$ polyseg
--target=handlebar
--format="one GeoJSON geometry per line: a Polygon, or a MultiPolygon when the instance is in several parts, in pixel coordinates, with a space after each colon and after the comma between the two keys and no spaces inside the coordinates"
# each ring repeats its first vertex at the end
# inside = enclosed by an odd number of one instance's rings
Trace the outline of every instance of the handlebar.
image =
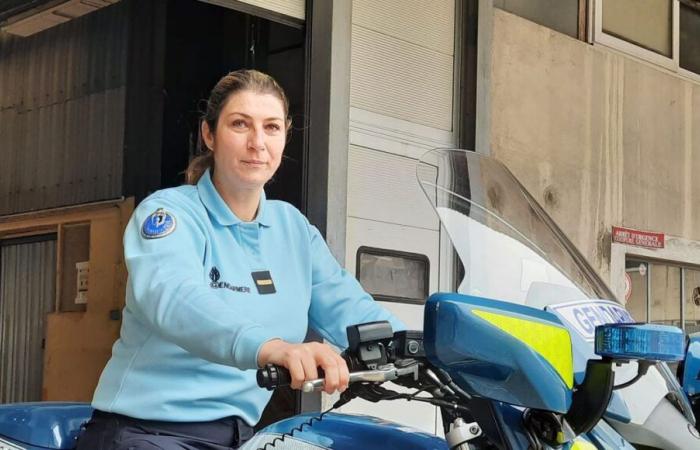
{"type": "Polygon", "coordinates": [[[280,387],[285,387],[291,384],[291,376],[288,370],[284,367],[271,364],[267,364],[264,368],[257,370],[256,378],[258,386],[266,389],[270,391],[280,387]]]}
{"type": "MultiPolygon", "coordinates": [[[[393,380],[405,375],[412,374],[417,378],[417,366],[413,365],[397,368],[392,364],[388,364],[373,370],[369,370],[350,372],[349,377],[349,383],[362,382],[373,382],[380,383],[393,380]]],[[[257,381],[259,386],[270,390],[289,385],[291,381],[291,376],[286,368],[270,364],[264,368],[257,371],[257,381]]],[[[310,392],[323,390],[325,378],[312,379],[303,383],[302,388],[302,392],[310,392]]]]}
{"type": "MultiPolygon", "coordinates": [[[[353,372],[349,373],[349,383],[360,382],[379,382],[379,383],[392,380],[398,377],[397,371],[392,365],[391,367],[387,366],[376,370],[372,370],[353,372]]],[[[302,386],[302,391],[305,392],[321,391],[324,387],[324,378],[318,378],[320,379],[311,380],[304,382],[302,386]]]]}

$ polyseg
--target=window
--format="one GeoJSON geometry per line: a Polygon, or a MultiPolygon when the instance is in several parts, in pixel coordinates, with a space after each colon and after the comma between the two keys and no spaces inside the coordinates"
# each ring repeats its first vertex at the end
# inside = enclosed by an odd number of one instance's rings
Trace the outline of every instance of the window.
{"type": "Polygon", "coordinates": [[[625,264],[627,281],[626,307],[635,320],[678,326],[683,328],[688,333],[700,331],[700,268],[671,263],[646,260],[634,257],[628,257],[625,264]]]}
{"type": "Polygon", "coordinates": [[[595,42],[611,47],[646,60],[691,77],[700,79],[700,1],[696,0],[595,0],[594,37],[595,42]]]}
{"type": "Polygon", "coordinates": [[[494,6],[531,21],[575,38],[579,37],[580,30],[579,17],[579,0],[494,0],[494,6]]]}
{"type": "Polygon", "coordinates": [[[687,333],[691,333],[700,332],[700,269],[692,269],[686,268],[683,273],[683,279],[684,311],[684,328],[687,333]]]}
{"type": "Polygon", "coordinates": [[[692,7],[685,3],[680,3],[679,48],[679,63],[681,68],[695,73],[700,75],[700,1],[694,1],[696,6],[692,7]]]}
{"type": "Polygon", "coordinates": [[[648,265],[646,262],[632,259],[627,259],[625,264],[626,278],[626,308],[636,321],[648,321],[648,316],[647,309],[649,288],[647,274],[648,265]]]}
{"type": "Polygon", "coordinates": [[[660,264],[650,263],[647,276],[651,284],[649,300],[649,322],[671,325],[681,327],[681,297],[680,293],[681,273],[681,268],[664,264],[660,264]]]}
{"type": "Polygon", "coordinates": [[[673,56],[672,48],[673,44],[672,40],[673,14],[672,0],[603,0],[602,7],[602,28],[603,32],[669,58],[673,56]]]}
{"type": "Polygon", "coordinates": [[[419,304],[423,304],[428,296],[429,274],[429,261],[426,255],[367,247],[363,246],[357,250],[356,275],[364,289],[368,292],[377,300],[419,304]]]}

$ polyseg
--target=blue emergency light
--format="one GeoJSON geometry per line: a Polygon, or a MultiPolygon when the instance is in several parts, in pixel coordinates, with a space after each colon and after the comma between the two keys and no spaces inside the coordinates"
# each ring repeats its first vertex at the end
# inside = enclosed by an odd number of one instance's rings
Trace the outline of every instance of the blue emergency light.
{"type": "Polygon", "coordinates": [[[614,360],[672,361],[681,361],[684,357],[684,335],[681,329],[672,326],[653,324],[640,324],[620,323],[597,326],[595,332],[595,353],[601,356],[610,358],[614,360]]]}

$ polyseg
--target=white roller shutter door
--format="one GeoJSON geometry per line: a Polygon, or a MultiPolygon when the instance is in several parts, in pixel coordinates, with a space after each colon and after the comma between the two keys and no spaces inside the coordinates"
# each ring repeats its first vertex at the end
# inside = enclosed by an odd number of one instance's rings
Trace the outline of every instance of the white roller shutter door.
{"type": "Polygon", "coordinates": [[[452,130],[452,108],[454,59],[454,0],[436,0],[429,2],[410,0],[399,2],[388,0],[353,0],[353,11],[351,75],[351,106],[373,112],[442,130],[452,130]]]}

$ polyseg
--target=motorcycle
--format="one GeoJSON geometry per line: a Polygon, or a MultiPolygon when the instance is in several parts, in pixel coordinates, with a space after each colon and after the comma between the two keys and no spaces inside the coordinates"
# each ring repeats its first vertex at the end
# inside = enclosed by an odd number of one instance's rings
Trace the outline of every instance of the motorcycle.
{"type": "MultiPolygon", "coordinates": [[[[343,354],[350,369],[350,385],[331,409],[319,414],[301,414],[270,425],[256,434],[242,449],[453,449],[634,449],[633,445],[645,448],[676,449],[700,448],[692,402],[700,364],[700,340],[687,344],[681,330],[668,326],[635,323],[605,284],[546,213],[501,162],[464,150],[435,150],[422,157],[417,166],[418,181],[450,239],[457,280],[455,292],[433,293],[424,304],[424,329],[394,332],[386,321],[348,326],[348,347],[343,354]],[[374,402],[403,400],[434,404],[441,410],[444,438],[374,417],[342,414],[331,411],[358,397],[374,402]],[[684,360],[684,391],[664,361],[684,360]]],[[[72,449],[81,424],[91,416],[89,404],[38,404],[0,405],[0,450],[72,449]]],[[[274,390],[290,381],[284,368],[269,366],[258,371],[259,386],[274,390]]],[[[302,389],[307,392],[323,389],[323,379],[306,381],[302,389]]]]}

